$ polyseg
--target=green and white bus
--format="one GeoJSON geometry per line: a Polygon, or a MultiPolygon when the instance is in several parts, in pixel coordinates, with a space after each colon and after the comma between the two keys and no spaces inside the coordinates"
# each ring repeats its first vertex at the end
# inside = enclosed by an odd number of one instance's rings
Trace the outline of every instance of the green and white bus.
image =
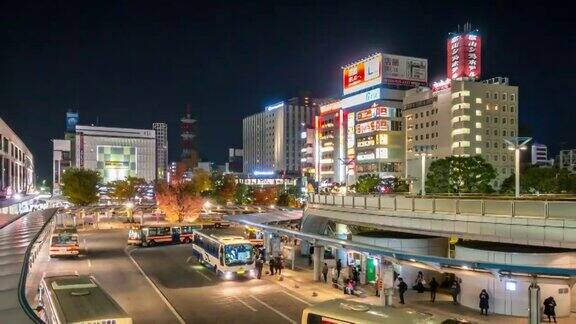
{"type": "Polygon", "coordinates": [[[93,277],[84,275],[67,275],[63,276],[45,276],[40,283],[38,299],[39,303],[40,318],[46,323],[51,324],[62,324],[66,323],[85,324],[105,323],[124,324],[131,324],[133,319],[116,303],[112,297],[101,288],[93,277]]]}
{"type": "Polygon", "coordinates": [[[343,299],[335,299],[320,303],[304,309],[301,320],[301,324],[371,324],[392,323],[415,324],[457,324],[468,323],[468,321],[461,319],[457,319],[426,313],[419,312],[409,308],[401,308],[374,306],[343,299]]]}

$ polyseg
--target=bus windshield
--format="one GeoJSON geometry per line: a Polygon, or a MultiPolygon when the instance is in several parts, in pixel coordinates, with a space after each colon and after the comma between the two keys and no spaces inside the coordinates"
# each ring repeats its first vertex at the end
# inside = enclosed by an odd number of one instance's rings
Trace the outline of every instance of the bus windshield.
{"type": "Polygon", "coordinates": [[[78,243],[78,238],[76,235],[62,234],[58,234],[60,235],[54,235],[52,238],[52,242],[50,243],[54,246],[55,245],[74,245],[78,243]]]}
{"type": "Polygon", "coordinates": [[[234,266],[252,264],[253,262],[253,248],[251,244],[231,244],[224,246],[225,260],[225,264],[228,266],[234,266]]]}

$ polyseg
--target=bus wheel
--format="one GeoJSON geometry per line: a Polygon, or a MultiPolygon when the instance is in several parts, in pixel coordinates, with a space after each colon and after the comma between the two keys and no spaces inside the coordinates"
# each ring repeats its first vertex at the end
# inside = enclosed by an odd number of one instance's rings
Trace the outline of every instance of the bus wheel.
{"type": "Polygon", "coordinates": [[[154,240],[150,240],[148,244],[151,248],[152,247],[156,245],[156,242],[154,240]]]}
{"type": "Polygon", "coordinates": [[[184,241],[184,243],[188,244],[192,242],[191,241],[190,237],[186,237],[184,241]]]}

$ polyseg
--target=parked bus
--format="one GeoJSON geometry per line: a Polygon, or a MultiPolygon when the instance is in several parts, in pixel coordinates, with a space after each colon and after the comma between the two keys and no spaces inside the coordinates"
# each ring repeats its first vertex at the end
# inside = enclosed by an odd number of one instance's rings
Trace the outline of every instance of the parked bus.
{"type": "Polygon", "coordinates": [[[77,324],[100,323],[131,324],[133,319],[114,301],[112,297],[101,288],[93,277],[84,275],[66,275],[64,276],[47,276],[43,278],[40,284],[38,297],[40,316],[43,321],[48,324],[54,324],[73,323],[77,324]]]}
{"type": "Polygon", "coordinates": [[[227,280],[233,279],[238,276],[246,276],[255,277],[255,253],[254,248],[250,241],[241,236],[228,233],[224,230],[194,230],[193,250],[193,254],[198,258],[199,262],[213,269],[217,275],[227,280]]]}
{"type": "Polygon", "coordinates": [[[192,225],[140,225],[132,227],[129,231],[127,244],[132,245],[140,245],[144,247],[150,246],[154,246],[158,244],[165,243],[179,244],[180,243],[191,243],[192,241],[193,229],[198,229],[202,228],[202,224],[196,224],[192,225]]]}
{"type": "Polygon", "coordinates": [[[49,257],[67,256],[75,257],[79,255],[79,246],[78,235],[77,231],[75,227],[65,226],[67,227],[56,227],[52,232],[49,251],[49,257]]]}
{"type": "Polygon", "coordinates": [[[433,324],[459,324],[468,323],[468,321],[461,319],[456,319],[427,313],[419,312],[409,308],[401,308],[374,306],[342,299],[333,299],[309,307],[304,310],[302,315],[301,324],[370,324],[393,323],[422,324],[420,323],[433,324]]]}

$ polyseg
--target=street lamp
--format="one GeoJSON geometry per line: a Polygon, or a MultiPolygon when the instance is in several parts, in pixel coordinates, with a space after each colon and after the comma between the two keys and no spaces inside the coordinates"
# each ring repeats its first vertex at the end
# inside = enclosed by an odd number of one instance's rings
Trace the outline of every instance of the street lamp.
{"type": "Polygon", "coordinates": [[[413,155],[421,157],[421,195],[424,196],[426,195],[425,183],[426,167],[426,157],[429,157],[433,155],[430,153],[424,152],[420,152],[422,153],[416,153],[413,155]]]}
{"type": "Polygon", "coordinates": [[[515,152],[515,197],[518,198],[520,197],[520,150],[526,150],[527,148],[526,144],[533,138],[530,137],[511,137],[503,141],[508,145],[508,149],[515,152]]]}
{"type": "Polygon", "coordinates": [[[338,159],[344,166],[345,170],[344,174],[345,178],[345,195],[347,194],[348,186],[348,175],[349,167],[355,160],[355,158],[345,158],[347,159],[338,158],[338,159]]]}

